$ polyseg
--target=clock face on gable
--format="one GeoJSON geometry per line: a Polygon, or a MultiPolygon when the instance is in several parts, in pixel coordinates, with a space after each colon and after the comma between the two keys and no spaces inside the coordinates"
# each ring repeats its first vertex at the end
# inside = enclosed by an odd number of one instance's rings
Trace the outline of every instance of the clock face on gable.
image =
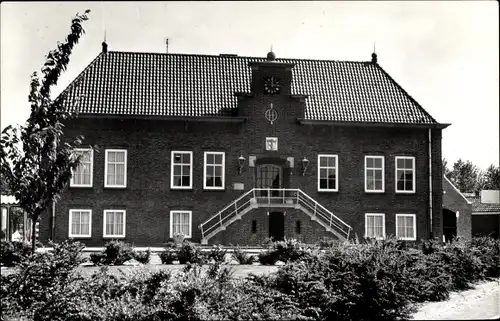
{"type": "Polygon", "coordinates": [[[281,82],[279,78],[275,77],[265,77],[264,80],[264,92],[268,94],[277,94],[280,92],[281,86],[281,82]]]}

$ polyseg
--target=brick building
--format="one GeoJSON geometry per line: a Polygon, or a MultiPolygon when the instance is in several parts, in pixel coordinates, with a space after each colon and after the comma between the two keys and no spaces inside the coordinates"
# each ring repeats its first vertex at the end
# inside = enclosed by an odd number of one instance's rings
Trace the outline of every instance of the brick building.
{"type": "Polygon", "coordinates": [[[324,237],[340,238],[397,236],[409,240],[443,236],[442,205],[441,131],[449,125],[437,123],[378,63],[376,54],[368,61],[334,61],[295,59],[277,59],[271,51],[266,58],[255,57],[119,52],[109,51],[103,42],[103,50],[65,90],[61,98],[69,110],[78,109],[80,116],[66,124],[66,136],[85,135],[85,146],[98,146],[98,150],[82,149],[83,161],[62,197],[42,223],[41,239],[58,241],[71,237],[90,245],[102,245],[106,240],[120,238],[140,246],[159,246],[180,231],[194,242],[209,243],[258,245],[267,237],[278,239],[294,237],[312,243],[324,237]]]}
{"type": "Polygon", "coordinates": [[[491,236],[495,238],[500,238],[500,190],[482,190],[479,195],[468,195],[467,198],[472,204],[472,236],[491,236]]]}
{"type": "Polygon", "coordinates": [[[472,214],[472,202],[453,185],[449,179],[444,176],[443,181],[443,233],[446,241],[450,241],[456,236],[463,239],[470,240],[472,236],[471,226],[472,214]]]}

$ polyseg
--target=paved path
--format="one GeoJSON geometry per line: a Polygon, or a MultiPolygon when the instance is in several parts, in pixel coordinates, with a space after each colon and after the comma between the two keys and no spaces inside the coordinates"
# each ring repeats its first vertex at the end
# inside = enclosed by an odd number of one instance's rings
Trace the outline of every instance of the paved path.
{"type": "Polygon", "coordinates": [[[425,303],[419,308],[418,312],[413,315],[413,320],[459,320],[482,319],[500,319],[500,278],[496,281],[488,282],[477,284],[474,289],[469,290],[458,293],[451,293],[449,300],[441,302],[433,302],[425,303]]]}

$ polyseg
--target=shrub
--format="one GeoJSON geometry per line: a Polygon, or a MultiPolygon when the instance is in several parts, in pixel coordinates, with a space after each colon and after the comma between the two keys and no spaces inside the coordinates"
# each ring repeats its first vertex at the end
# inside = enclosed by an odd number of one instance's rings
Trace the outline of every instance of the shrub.
{"type": "Polygon", "coordinates": [[[147,264],[150,262],[151,256],[151,252],[149,248],[148,250],[144,251],[139,251],[135,252],[134,257],[137,261],[143,264],[147,264]]]}
{"type": "Polygon", "coordinates": [[[97,253],[91,253],[90,256],[90,260],[95,266],[99,266],[105,264],[106,264],[106,254],[102,253],[104,252],[99,252],[97,253]]]}
{"type": "Polygon", "coordinates": [[[278,261],[287,262],[310,259],[312,257],[313,249],[294,239],[287,239],[289,240],[273,242],[270,248],[266,251],[260,253],[258,257],[261,264],[266,265],[274,265],[278,261]]]}
{"type": "Polygon", "coordinates": [[[60,244],[51,244],[53,248],[52,252],[38,253],[29,256],[18,264],[19,272],[11,276],[7,283],[5,290],[7,294],[7,301],[14,302],[13,304],[23,310],[42,306],[47,302],[59,291],[63,291],[65,286],[78,279],[74,273],[76,267],[85,261],[80,254],[84,245],[78,242],[69,241],[65,241],[60,244]]]}
{"type": "Polygon", "coordinates": [[[176,251],[168,248],[167,248],[159,254],[160,259],[163,265],[164,264],[173,264],[174,261],[178,259],[176,251]]]}
{"type": "Polygon", "coordinates": [[[129,244],[121,241],[112,240],[106,243],[103,253],[106,255],[105,260],[105,264],[121,265],[125,262],[134,258],[134,252],[129,244]]]}
{"type": "Polygon", "coordinates": [[[195,264],[204,264],[206,260],[206,256],[202,252],[199,247],[192,243],[188,241],[184,241],[181,246],[177,250],[177,256],[180,264],[192,263],[195,264]]]}
{"type": "Polygon", "coordinates": [[[245,264],[249,265],[254,263],[256,259],[255,260],[255,256],[251,255],[250,255],[242,250],[240,247],[236,247],[233,252],[232,255],[233,258],[241,264],[245,264]]]}
{"type": "Polygon", "coordinates": [[[471,239],[470,245],[476,257],[478,257],[482,264],[483,273],[485,278],[496,278],[500,277],[500,239],[495,239],[491,237],[475,237],[471,239]]]}
{"type": "Polygon", "coordinates": [[[214,245],[211,249],[207,256],[209,261],[210,260],[212,259],[217,263],[224,263],[227,251],[227,250],[222,248],[222,246],[218,245],[214,245]]]}
{"type": "Polygon", "coordinates": [[[31,244],[24,242],[16,242],[18,241],[8,242],[2,241],[0,245],[0,263],[5,266],[9,267],[14,266],[29,255],[31,254],[31,244]]]}

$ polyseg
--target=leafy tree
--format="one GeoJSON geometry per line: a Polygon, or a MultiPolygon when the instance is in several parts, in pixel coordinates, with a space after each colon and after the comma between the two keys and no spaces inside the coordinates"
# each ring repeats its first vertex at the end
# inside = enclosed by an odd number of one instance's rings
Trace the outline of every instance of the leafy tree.
{"type": "Polygon", "coordinates": [[[489,189],[500,190],[500,168],[495,166],[492,163],[487,169],[484,175],[484,189],[489,189]]]}
{"type": "Polygon", "coordinates": [[[82,22],[87,21],[90,10],[86,10],[84,14],[78,14],[72,19],[70,31],[64,42],[58,42],[57,48],[49,52],[41,71],[41,80],[36,72],[31,75],[29,101],[31,105],[31,114],[25,124],[17,127],[9,126],[2,130],[0,155],[1,163],[0,171],[2,179],[6,181],[9,190],[18,200],[22,209],[28,214],[32,222],[32,251],[35,252],[35,226],[42,214],[47,210],[50,203],[56,201],[71,176],[71,171],[77,168],[80,159],[73,154],[74,147],[80,145],[83,137],[78,137],[71,142],[67,139],[63,140],[63,122],[69,118],[77,116],[76,114],[67,112],[62,103],[66,95],[63,94],[53,101],[50,96],[52,86],[56,85],[61,73],[66,70],[72,50],[84,33],[82,22]]]}
{"type": "Polygon", "coordinates": [[[454,164],[452,169],[447,176],[454,185],[462,192],[469,192],[467,193],[477,192],[481,190],[483,185],[482,180],[482,173],[477,166],[476,166],[469,161],[464,162],[462,159],[458,159],[454,164]]]}
{"type": "Polygon", "coordinates": [[[450,170],[448,167],[448,162],[444,157],[442,160],[442,166],[444,175],[449,179],[450,178],[449,176],[451,171],[450,170]]]}

